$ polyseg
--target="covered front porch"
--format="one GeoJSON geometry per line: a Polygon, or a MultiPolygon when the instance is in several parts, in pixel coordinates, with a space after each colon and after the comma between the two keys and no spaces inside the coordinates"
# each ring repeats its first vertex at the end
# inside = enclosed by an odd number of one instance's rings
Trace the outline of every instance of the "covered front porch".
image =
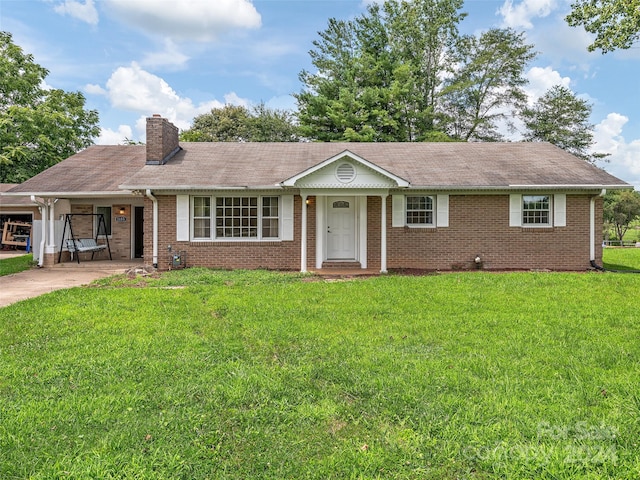
{"type": "Polygon", "coordinates": [[[300,269],[304,272],[311,268],[321,270],[334,263],[349,262],[351,268],[359,266],[364,270],[374,268],[383,273],[387,273],[387,200],[390,190],[409,188],[409,182],[385,170],[350,151],[345,151],[282,182],[281,186],[285,188],[297,188],[302,199],[302,209],[300,222],[301,234],[301,254],[300,269]],[[314,251],[315,258],[309,258],[309,251],[314,251]],[[313,213],[310,221],[310,209],[313,213]]]}
{"type": "Polygon", "coordinates": [[[362,271],[381,273],[387,273],[387,204],[388,192],[379,193],[350,191],[346,192],[315,192],[301,191],[302,205],[300,228],[301,248],[300,271],[328,272],[349,272],[362,271]]]}

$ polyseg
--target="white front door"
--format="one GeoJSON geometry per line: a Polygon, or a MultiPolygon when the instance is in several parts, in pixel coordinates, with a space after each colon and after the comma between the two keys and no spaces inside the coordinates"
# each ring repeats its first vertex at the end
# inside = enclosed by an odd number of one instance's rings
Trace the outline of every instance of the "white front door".
{"type": "Polygon", "coordinates": [[[327,197],[327,260],[356,260],[356,212],[355,197],[327,197]]]}

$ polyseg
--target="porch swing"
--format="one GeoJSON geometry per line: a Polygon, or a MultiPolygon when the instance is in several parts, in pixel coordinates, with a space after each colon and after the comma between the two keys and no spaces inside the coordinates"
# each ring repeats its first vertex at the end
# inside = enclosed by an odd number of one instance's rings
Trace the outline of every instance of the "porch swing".
{"type": "Polygon", "coordinates": [[[86,253],[91,252],[91,259],[93,260],[95,253],[106,249],[109,254],[109,259],[113,260],[110,248],[104,216],[102,213],[96,214],[89,214],[78,213],[74,214],[65,214],[65,222],[63,230],[58,261],[59,264],[61,261],[63,247],[68,225],[69,234],[69,238],[66,238],[66,246],[71,255],[71,260],[75,254],[78,265],[80,262],[80,253],[86,253]],[[80,238],[76,237],[73,230],[72,221],[72,217],[88,217],[97,218],[97,226],[95,238],[80,238]],[[98,244],[97,240],[100,234],[105,236],[106,244],[98,244]]]}

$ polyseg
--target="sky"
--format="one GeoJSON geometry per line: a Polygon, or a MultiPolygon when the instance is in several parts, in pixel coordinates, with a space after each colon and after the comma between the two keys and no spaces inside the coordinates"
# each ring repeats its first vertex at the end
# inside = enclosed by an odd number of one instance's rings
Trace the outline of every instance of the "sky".
{"type": "MultiPolygon", "coordinates": [[[[82,92],[86,98],[86,108],[98,110],[101,132],[96,144],[122,144],[124,140],[145,141],[145,118],[160,113],[182,129],[188,129],[194,117],[227,104],[251,106],[264,102],[270,108],[295,110],[296,104],[293,95],[303,89],[298,77],[302,70],[314,71],[309,52],[331,18],[349,20],[365,13],[368,0],[0,0],[0,30],[11,32],[15,44],[34,56],[34,61],[50,71],[45,83],[52,88],[82,92]]],[[[466,0],[462,11],[468,14],[459,27],[462,34],[478,34],[492,27],[509,27],[525,33],[527,42],[533,44],[538,57],[526,67],[527,93],[531,104],[553,85],[564,85],[591,104],[594,129],[594,152],[609,154],[607,162],[597,165],[640,189],[640,45],[606,54],[586,51],[593,37],[582,29],[567,26],[564,18],[570,9],[570,0],[466,0]]],[[[520,137],[516,131],[509,139],[516,142],[520,137]]]]}

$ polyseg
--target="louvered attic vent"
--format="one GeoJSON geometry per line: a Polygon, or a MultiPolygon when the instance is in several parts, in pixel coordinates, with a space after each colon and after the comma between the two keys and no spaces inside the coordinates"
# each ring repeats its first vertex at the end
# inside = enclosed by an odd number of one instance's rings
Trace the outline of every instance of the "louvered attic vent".
{"type": "Polygon", "coordinates": [[[344,183],[348,183],[354,180],[355,176],[355,170],[352,164],[346,163],[342,163],[337,167],[336,172],[336,177],[340,182],[344,183]]]}

